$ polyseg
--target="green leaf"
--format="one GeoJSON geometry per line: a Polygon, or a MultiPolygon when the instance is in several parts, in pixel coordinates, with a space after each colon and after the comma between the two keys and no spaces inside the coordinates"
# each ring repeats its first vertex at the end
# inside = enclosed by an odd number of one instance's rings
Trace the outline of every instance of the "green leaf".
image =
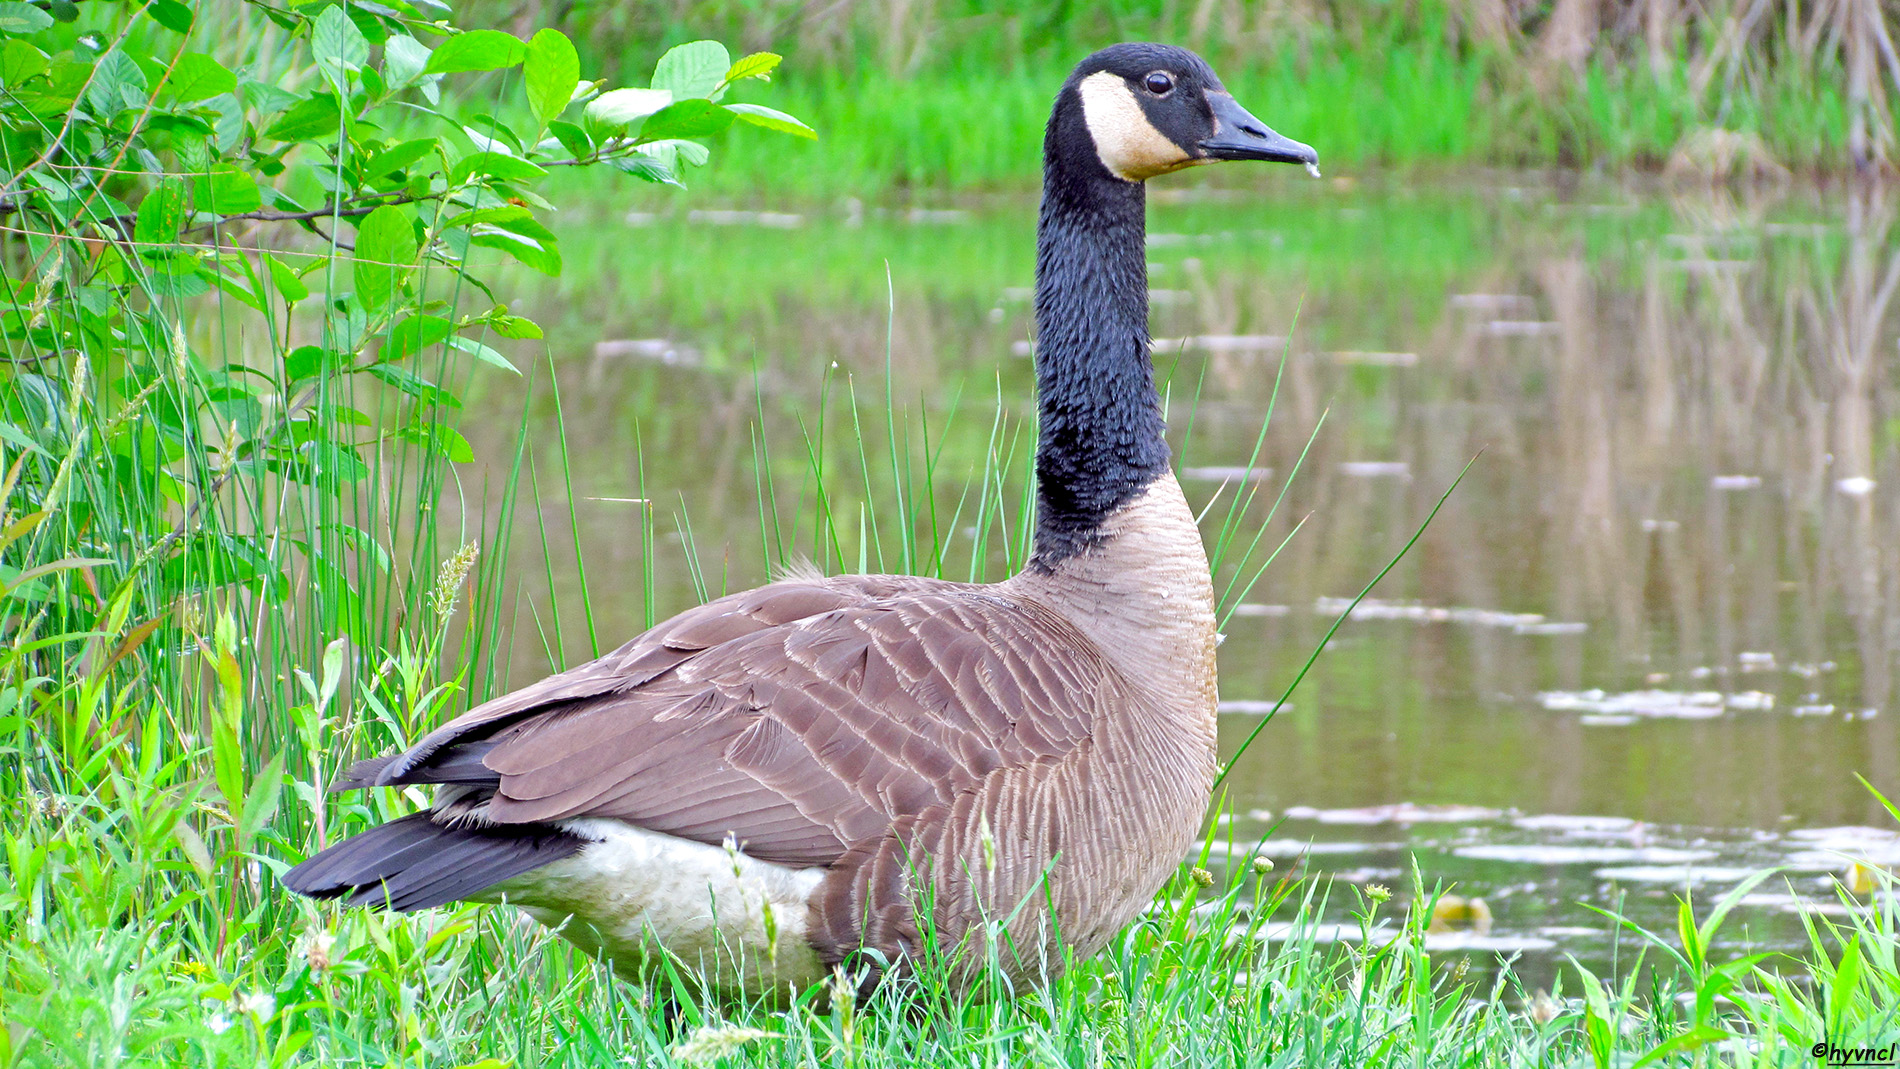
{"type": "Polygon", "coordinates": [[[181,183],[174,181],[164,181],[150,191],[140,203],[134,228],[134,242],[140,245],[169,245],[176,242],[185,219],[185,194],[181,183]]]}
{"type": "Polygon", "coordinates": [[[429,50],[413,37],[406,35],[392,35],[385,44],[383,74],[388,87],[393,90],[408,86],[424,74],[431,57],[429,50]]]}
{"type": "Polygon", "coordinates": [[[460,402],[450,393],[397,365],[386,363],[378,363],[367,368],[370,374],[404,393],[425,403],[451,408],[460,408],[460,402]]]}
{"type": "Polygon", "coordinates": [[[622,172],[647,181],[680,186],[670,158],[675,154],[669,151],[667,160],[640,153],[612,157],[607,160],[608,165],[622,172]]]}
{"type": "Polygon", "coordinates": [[[9,1],[0,3],[0,32],[12,34],[32,34],[51,27],[54,21],[52,17],[31,3],[9,1]]]}
{"type": "Polygon", "coordinates": [[[270,759],[263,770],[255,777],[244,800],[239,831],[241,841],[252,841],[269,823],[277,809],[282,796],[284,756],[280,753],[270,759]]]}
{"type": "Polygon", "coordinates": [[[1663,1042],[1638,1059],[1631,1065],[1631,1069],[1640,1069],[1664,1059],[1732,1038],[1731,1034],[1711,1026],[1699,1024],[1663,1042]]]}
{"type": "Polygon", "coordinates": [[[353,266],[357,297],[366,309],[373,312],[386,306],[398,290],[417,257],[419,247],[409,212],[395,206],[387,205],[374,210],[359,223],[353,266]]]}
{"type": "Polygon", "coordinates": [[[317,377],[326,369],[340,365],[342,359],[337,353],[312,345],[305,345],[292,350],[285,355],[283,364],[286,382],[294,383],[317,377]]]}
{"type": "Polygon", "coordinates": [[[769,52],[759,52],[748,55],[732,64],[724,76],[724,83],[729,84],[751,78],[767,78],[770,73],[782,60],[782,56],[769,52]]]}
{"type": "Polygon", "coordinates": [[[644,144],[639,147],[639,151],[665,161],[670,168],[676,169],[680,160],[695,166],[704,166],[710,158],[710,150],[700,143],[687,140],[669,139],[644,144]]]}
{"type": "Polygon", "coordinates": [[[449,336],[453,329],[453,324],[445,318],[428,315],[413,315],[405,318],[391,329],[381,355],[382,360],[400,360],[421,353],[449,336]]]}
{"type": "Polygon", "coordinates": [[[237,85],[237,76],[213,58],[203,53],[187,52],[180,56],[164,89],[176,102],[187,103],[208,99],[233,91],[237,85]]]}
{"type": "Polygon", "coordinates": [[[498,30],[479,29],[452,36],[433,51],[425,68],[425,73],[446,73],[503,69],[522,63],[528,47],[516,37],[498,30]]]}
{"type": "Polygon", "coordinates": [[[183,34],[190,32],[194,19],[193,9],[178,0],[152,0],[145,11],[161,25],[175,32],[183,34]]]}
{"type": "Polygon", "coordinates": [[[0,82],[10,87],[19,87],[24,82],[45,72],[49,66],[47,56],[37,48],[23,40],[9,39],[0,48],[0,82]]]}
{"type": "Polygon", "coordinates": [[[319,69],[336,89],[339,95],[348,94],[349,74],[361,70],[369,58],[370,46],[367,39],[341,6],[331,6],[324,9],[312,28],[311,47],[319,69]]]}
{"type": "Polygon", "coordinates": [[[583,113],[585,125],[595,139],[624,134],[634,125],[670,105],[674,99],[672,92],[661,89],[619,89],[604,93],[587,104],[583,113]]]}
{"type": "Polygon", "coordinates": [[[136,61],[118,47],[100,56],[94,69],[91,84],[86,88],[85,99],[102,116],[110,116],[125,108],[139,106],[146,103],[147,78],[136,61]]]}
{"type": "Polygon", "coordinates": [[[321,138],[327,141],[338,135],[342,119],[337,96],[327,93],[320,93],[299,102],[293,106],[273,124],[265,130],[264,136],[269,139],[290,142],[321,138]]]}
{"type": "Polygon", "coordinates": [[[436,138],[419,138],[388,147],[371,156],[363,165],[360,173],[366,179],[379,178],[397,171],[405,170],[429,155],[436,149],[438,142],[436,138]]]}
{"type": "Polygon", "coordinates": [[[649,117],[640,129],[640,137],[644,140],[672,139],[708,136],[722,132],[734,122],[734,113],[705,99],[681,99],[649,117]]]}
{"type": "Polygon", "coordinates": [[[194,206],[197,211],[226,216],[255,211],[262,207],[261,192],[254,178],[229,164],[221,164],[211,172],[194,177],[194,206]]]}
{"type": "Polygon", "coordinates": [[[491,325],[496,334],[502,337],[512,339],[543,339],[543,331],[535,322],[524,317],[508,315],[499,315],[492,320],[491,325]]]}
{"type": "Polygon", "coordinates": [[[652,88],[671,91],[675,99],[706,98],[719,88],[732,64],[728,51],[719,42],[702,40],[676,46],[663,55],[656,66],[651,84],[652,88]]]}
{"type": "MultiPolygon", "coordinates": [[[[255,279],[242,279],[226,273],[210,263],[205,263],[198,266],[197,274],[229,295],[254,310],[263,311],[262,299],[258,291],[250,284],[255,279]]],[[[226,399],[249,398],[252,394],[236,387],[221,387],[210,392],[213,399],[219,399],[220,391],[228,394],[226,399]]]]}
{"type": "Polygon", "coordinates": [[[740,121],[773,130],[815,140],[818,134],[801,121],[785,113],[758,104],[739,103],[724,105],[725,109],[733,113],[740,121]]]}
{"type": "Polygon", "coordinates": [[[433,450],[453,463],[466,463],[474,460],[474,453],[466,438],[453,428],[441,422],[408,425],[396,433],[400,438],[433,450]]]}
{"type": "Polygon", "coordinates": [[[520,263],[552,276],[558,276],[563,266],[555,237],[532,219],[513,221],[503,225],[477,224],[469,228],[470,242],[475,245],[498,249],[507,253],[520,263]]]}
{"type": "Polygon", "coordinates": [[[0,420],[0,439],[26,450],[30,451],[44,457],[51,456],[20,428],[5,420],[0,420]]]}
{"type": "Polygon", "coordinates": [[[583,158],[592,153],[594,145],[585,132],[579,125],[555,119],[548,124],[549,131],[574,158],[583,158]]]}
{"type": "Polygon", "coordinates": [[[475,152],[457,162],[450,172],[450,185],[457,185],[474,175],[486,175],[505,182],[516,182],[543,177],[547,174],[546,170],[527,160],[497,152],[475,152]]]}
{"type": "Polygon", "coordinates": [[[309,288],[291,268],[269,252],[264,253],[274,287],[287,304],[294,305],[309,296],[309,288]]]}
{"type": "Polygon", "coordinates": [[[500,204],[494,206],[468,210],[454,215],[441,224],[444,229],[469,226],[478,223],[502,224],[525,219],[532,219],[532,212],[525,207],[512,204],[500,204]]]}
{"type": "Polygon", "coordinates": [[[520,375],[518,369],[498,351],[476,340],[462,336],[456,336],[449,339],[448,343],[449,347],[472,355],[482,362],[520,375]]]}
{"type": "Polygon", "coordinates": [[[538,31],[529,42],[524,63],[524,82],[530,108],[538,125],[543,127],[565,109],[580,81],[579,59],[572,43],[565,35],[550,27],[538,31]]]}

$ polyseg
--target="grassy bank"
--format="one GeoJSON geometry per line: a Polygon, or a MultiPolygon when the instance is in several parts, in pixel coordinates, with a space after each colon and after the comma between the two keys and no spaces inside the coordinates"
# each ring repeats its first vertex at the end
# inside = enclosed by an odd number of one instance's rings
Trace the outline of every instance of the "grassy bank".
{"type": "MultiPolygon", "coordinates": [[[[1046,4],[1005,15],[953,0],[889,5],[850,1],[819,7],[767,3],[659,2],[609,6],[584,2],[542,12],[569,27],[604,67],[650,63],[654,41],[714,27],[739,40],[777,40],[793,56],[776,91],[827,136],[816,146],[739,148],[706,183],[723,188],[791,187],[808,192],[1018,185],[1034,176],[1051,93],[1081,56],[1116,39],[1153,39],[1187,44],[1204,52],[1239,98],[1275,128],[1316,145],[1328,170],[1471,164],[1661,170],[1700,177],[1761,176],[1880,167],[1893,156],[1892,97],[1900,70],[1881,57],[1894,15],[1874,4],[1663,4],[1650,2],[1507,4],[1499,0],[1426,0],[1358,5],[1181,3],[1046,4]]],[[[477,9],[506,17],[498,4],[477,9]]]]}

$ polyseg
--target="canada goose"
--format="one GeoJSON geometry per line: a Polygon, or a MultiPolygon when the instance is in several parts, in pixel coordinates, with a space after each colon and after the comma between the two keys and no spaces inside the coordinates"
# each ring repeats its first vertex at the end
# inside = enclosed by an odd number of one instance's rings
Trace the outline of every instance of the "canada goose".
{"type": "MultiPolygon", "coordinates": [[[[1201,58],[1176,47],[1123,43],[1089,56],[1061,87],[1047,128],[1037,256],[1038,508],[1033,560],[1020,575],[990,586],[902,576],[795,577],[713,601],[664,622],[608,655],[477,707],[395,755],[358,762],[337,789],[437,783],[434,806],[329,847],[283,876],[302,895],[410,911],[458,900],[508,901],[632,974],[655,943],[698,967],[723,991],[805,988],[837,965],[898,968],[924,950],[916,911],[928,909],[940,948],[979,946],[986,922],[1011,918],[1000,958],[1013,980],[1042,981],[1061,970],[1065,947],[1086,958],[1136,915],[1184,857],[1205,813],[1216,762],[1215,622],[1209,568],[1196,525],[1173,475],[1149,356],[1143,181],[1184,167],[1227,159],[1317,163],[1313,149],[1276,134],[1238,105],[1201,58]]],[[[967,982],[983,954],[965,952],[955,974],[967,982]]]]}

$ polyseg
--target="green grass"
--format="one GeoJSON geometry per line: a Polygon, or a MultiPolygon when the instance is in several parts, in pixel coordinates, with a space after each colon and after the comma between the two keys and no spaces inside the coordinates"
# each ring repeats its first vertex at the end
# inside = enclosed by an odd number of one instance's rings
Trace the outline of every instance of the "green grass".
{"type": "MultiPolygon", "coordinates": [[[[1537,11],[1525,8],[1522,24],[1504,47],[1480,43],[1464,27],[1465,6],[1440,0],[1246,13],[1236,5],[1158,5],[1131,0],[1100,4],[1047,4],[1002,17],[975,3],[947,2],[912,12],[909,23],[883,19],[875,5],[845,3],[808,18],[785,16],[765,4],[700,2],[572,6],[559,16],[603,69],[644,70],[663,42],[714,31],[735,39],[778,40],[789,56],[772,98],[822,132],[819,145],[734,144],[702,182],[712,188],[814,194],[1019,187],[1037,175],[1042,129],[1054,90],[1083,55],[1118,40],[1150,39],[1200,48],[1238,98],[1272,127],[1315,146],[1328,173],[1482,165],[1656,170],[1664,166],[1693,132],[1717,128],[1758,136],[1774,158],[1795,172],[1837,171],[1850,166],[1845,65],[1835,37],[1803,49],[1792,30],[1814,16],[1805,5],[1778,4],[1743,35],[1744,46],[1698,85],[1696,79],[1742,11],[1723,5],[1676,7],[1661,66],[1653,68],[1638,18],[1608,11],[1580,71],[1554,64],[1539,53],[1537,11]],[[1215,16],[1197,23],[1198,7],[1215,16]]],[[[1891,111],[1894,88],[1882,82],[1875,90],[1891,111]]]]}
{"type": "MultiPolygon", "coordinates": [[[[1401,45],[1386,53],[1349,53],[1225,66],[1219,72],[1239,100],[1276,130],[1315,146],[1328,177],[1351,177],[1382,170],[1441,170],[1471,165],[1654,170],[1663,167],[1688,132],[1718,124],[1674,74],[1659,82],[1646,72],[1592,67],[1579,84],[1549,93],[1497,86],[1484,60],[1401,45]]],[[[776,104],[808,121],[821,135],[817,144],[766,144],[753,139],[721,146],[721,165],[687,179],[696,188],[736,192],[765,190],[808,197],[881,195],[891,191],[1018,189],[1039,176],[1042,131],[1053,96],[1077,56],[1001,71],[935,70],[900,79],[874,69],[800,70],[796,56],[772,92],[776,104]]],[[[1825,83],[1777,82],[1729,110],[1725,127],[1759,134],[1776,158],[1798,173],[1838,169],[1845,149],[1845,101],[1825,83]]]]}

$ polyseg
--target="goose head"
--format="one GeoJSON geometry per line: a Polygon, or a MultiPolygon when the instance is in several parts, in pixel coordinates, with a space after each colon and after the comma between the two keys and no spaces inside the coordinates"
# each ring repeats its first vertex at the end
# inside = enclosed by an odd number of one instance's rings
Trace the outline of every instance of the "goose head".
{"type": "Polygon", "coordinates": [[[1255,160],[1303,164],[1317,175],[1317,154],[1313,148],[1276,133],[1238,103],[1203,59],[1184,48],[1150,43],[1128,43],[1108,47],[1088,57],[1075,69],[1058,97],[1047,150],[1073,167],[1084,166],[1091,157],[1114,178],[1133,183],[1189,167],[1227,160],[1255,160]]]}

